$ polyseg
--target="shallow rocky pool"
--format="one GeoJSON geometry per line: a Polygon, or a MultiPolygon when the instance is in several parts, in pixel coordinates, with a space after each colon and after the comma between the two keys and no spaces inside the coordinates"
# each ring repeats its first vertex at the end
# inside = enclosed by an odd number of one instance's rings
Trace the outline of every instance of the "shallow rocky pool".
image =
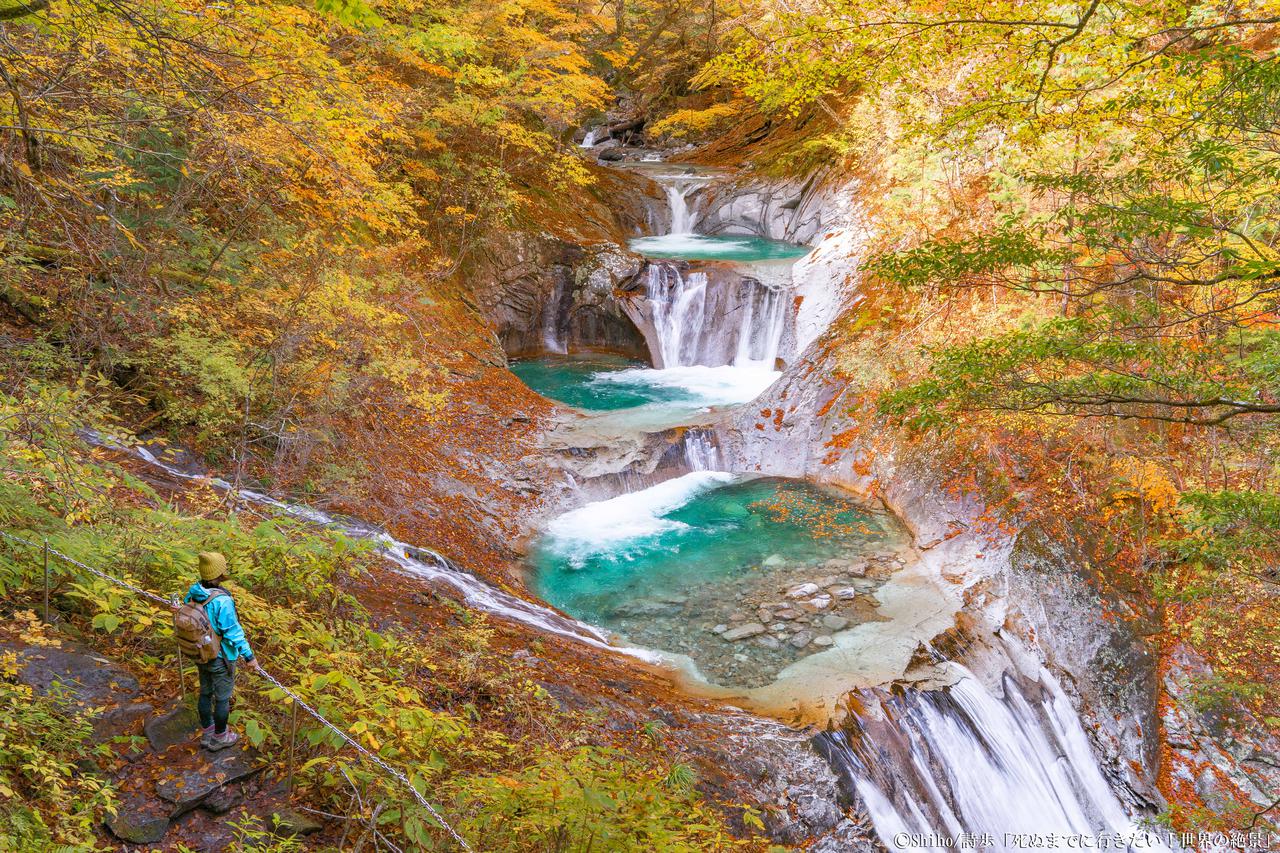
{"type": "Polygon", "coordinates": [[[830,647],[834,634],[878,618],[875,591],[902,564],[898,554],[904,540],[891,520],[844,495],[802,482],[701,471],[569,512],[553,521],[531,554],[532,583],[543,598],[573,616],[616,632],[625,642],[689,656],[707,681],[733,687],[757,687],[771,682],[781,670],[802,657],[830,647]]]}

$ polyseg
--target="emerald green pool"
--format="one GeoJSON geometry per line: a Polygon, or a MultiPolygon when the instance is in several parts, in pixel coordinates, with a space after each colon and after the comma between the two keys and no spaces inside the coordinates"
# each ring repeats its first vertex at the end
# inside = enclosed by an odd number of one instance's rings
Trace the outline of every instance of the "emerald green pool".
{"type": "Polygon", "coordinates": [[[558,356],[513,361],[509,368],[531,389],[544,396],[587,411],[612,411],[645,406],[692,412],[705,407],[742,403],[753,399],[777,378],[777,372],[755,368],[689,366],[657,370],[646,367],[643,363],[613,355],[590,354],[586,355],[558,356]]]}
{"type": "Polygon", "coordinates": [[[868,598],[880,582],[866,576],[867,561],[890,561],[900,539],[894,527],[853,500],[803,482],[769,478],[747,479],[724,472],[694,472],[651,488],[588,505],[554,520],[531,554],[532,583],[541,597],[573,616],[619,633],[627,642],[690,656],[705,676],[720,683],[754,685],[768,682],[779,670],[800,657],[819,650],[834,631],[874,617],[875,603],[868,598]],[[725,629],[761,621],[762,631],[740,641],[725,641],[725,629]],[[829,590],[815,588],[805,601],[788,604],[787,591],[805,582],[822,582],[829,590]],[[816,639],[802,644],[799,634],[816,639]]]}
{"type": "Polygon", "coordinates": [[[809,247],[786,242],[745,235],[720,235],[716,236],[683,233],[636,238],[629,241],[629,246],[635,251],[650,258],[752,262],[794,260],[809,253],[809,247]]]}

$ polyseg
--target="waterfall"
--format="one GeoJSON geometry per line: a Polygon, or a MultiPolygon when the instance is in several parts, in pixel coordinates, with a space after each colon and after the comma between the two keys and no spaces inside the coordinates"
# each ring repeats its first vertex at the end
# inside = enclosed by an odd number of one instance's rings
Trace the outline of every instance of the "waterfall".
{"type": "Polygon", "coordinates": [[[693,190],[701,186],[701,182],[675,181],[666,185],[666,191],[671,213],[671,222],[668,234],[693,234],[694,222],[693,216],[688,205],[688,194],[693,190]]]}
{"type": "Polygon", "coordinates": [[[703,272],[694,272],[685,277],[675,265],[654,263],[649,265],[646,289],[659,349],[660,367],[671,367],[695,364],[698,356],[698,340],[703,328],[706,307],[707,275],[703,272]]]}
{"type": "Polygon", "coordinates": [[[736,366],[754,366],[773,369],[778,356],[785,327],[788,293],[780,289],[774,289],[754,279],[744,278],[743,283],[747,289],[743,317],[738,334],[737,348],[733,363],[736,366]]]}
{"type": "Polygon", "coordinates": [[[722,470],[719,450],[709,430],[691,428],[685,431],[683,438],[683,444],[685,460],[690,471],[717,471],[722,470]]]}
{"type": "Polygon", "coordinates": [[[580,147],[589,149],[595,146],[600,140],[601,128],[591,128],[586,133],[583,140],[580,144],[580,147]]]}
{"type": "Polygon", "coordinates": [[[962,847],[961,836],[980,837],[976,850],[1026,850],[1028,834],[1093,837],[1120,832],[1134,850],[1169,850],[1161,839],[1142,830],[1127,816],[1100,771],[1080,722],[1065,694],[1046,670],[1041,671],[1040,682],[1025,689],[1006,675],[1003,698],[994,697],[965,668],[951,664],[961,676],[955,684],[940,691],[863,694],[864,704],[854,710],[855,735],[851,738],[842,731],[817,735],[815,744],[845,785],[864,801],[879,837],[888,849],[962,847]]]}

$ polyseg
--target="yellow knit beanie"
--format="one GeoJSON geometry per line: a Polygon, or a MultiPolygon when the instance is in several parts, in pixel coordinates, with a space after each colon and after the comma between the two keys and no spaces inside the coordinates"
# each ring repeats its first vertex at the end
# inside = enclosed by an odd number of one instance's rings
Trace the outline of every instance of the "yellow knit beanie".
{"type": "Polygon", "coordinates": [[[225,557],[219,552],[201,552],[199,556],[199,570],[200,578],[205,581],[214,581],[228,574],[227,562],[225,557]]]}

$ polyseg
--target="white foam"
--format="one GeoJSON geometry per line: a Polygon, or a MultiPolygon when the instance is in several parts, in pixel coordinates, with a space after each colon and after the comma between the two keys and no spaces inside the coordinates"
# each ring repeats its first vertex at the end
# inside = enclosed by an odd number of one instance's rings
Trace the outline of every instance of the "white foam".
{"type": "Polygon", "coordinates": [[[686,527],[683,523],[663,517],[688,503],[700,494],[736,480],[735,474],[719,471],[695,471],[639,491],[588,504],[559,516],[548,525],[548,547],[576,563],[594,554],[622,549],[627,543],[643,539],[651,539],[664,533],[686,527]]]}
{"type": "Polygon", "coordinates": [[[638,368],[594,374],[591,382],[649,387],[678,389],[687,394],[688,402],[703,406],[736,405],[754,400],[780,377],[780,372],[760,366],[741,367],[735,366],[713,367],[694,365],[658,369],[638,368]]]}

